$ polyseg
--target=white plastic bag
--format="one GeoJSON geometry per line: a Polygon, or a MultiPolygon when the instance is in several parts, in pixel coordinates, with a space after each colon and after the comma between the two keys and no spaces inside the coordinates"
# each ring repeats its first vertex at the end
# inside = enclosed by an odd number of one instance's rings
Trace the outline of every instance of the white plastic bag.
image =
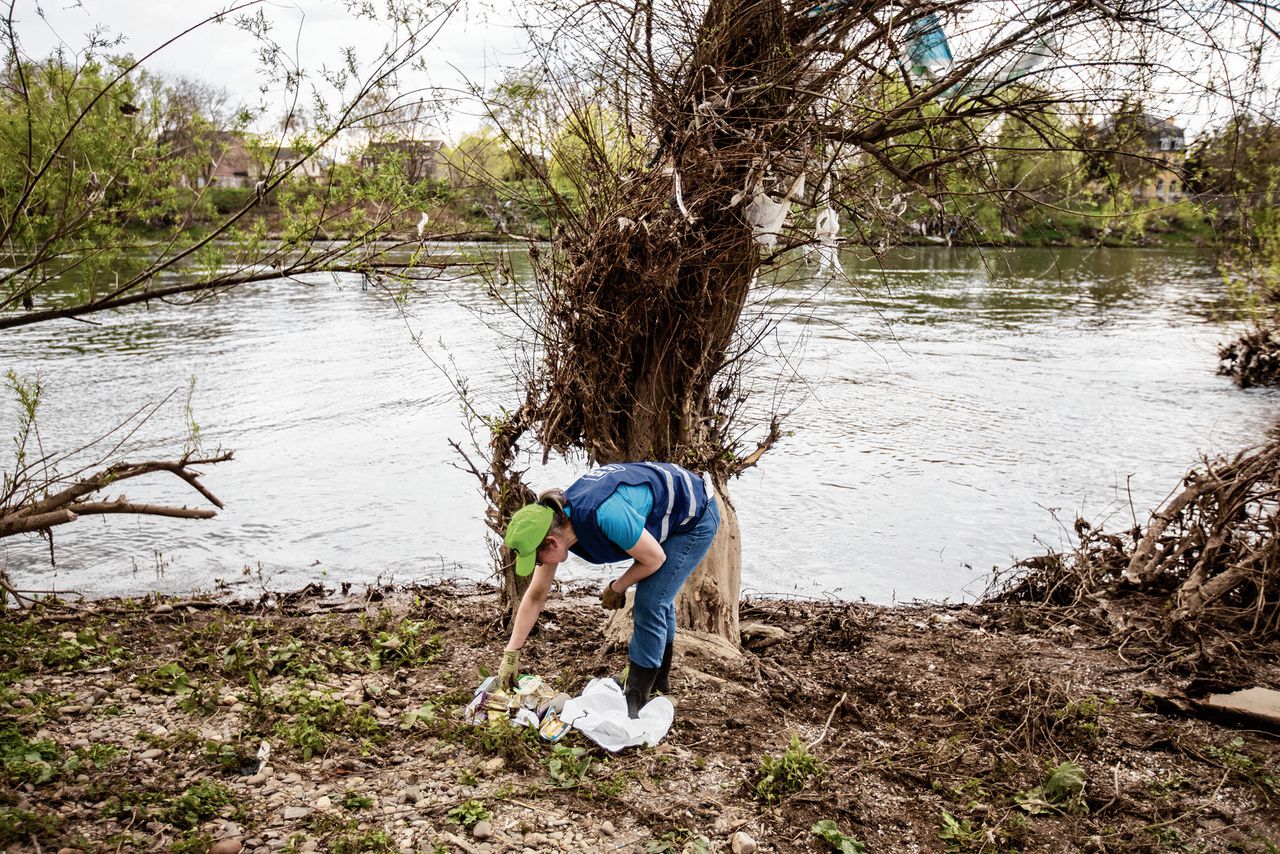
{"type": "Polygon", "coordinates": [[[614,752],[627,747],[641,745],[654,746],[668,733],[674,719],[674,705],[665,697],[654,698],[640,710],[638,719],[628,717],[626,701],[622,689],[615,680],[597,678],[588,683],[580,696],[570,699],[565,705],[560,718],[607,750],[614,752]]]}

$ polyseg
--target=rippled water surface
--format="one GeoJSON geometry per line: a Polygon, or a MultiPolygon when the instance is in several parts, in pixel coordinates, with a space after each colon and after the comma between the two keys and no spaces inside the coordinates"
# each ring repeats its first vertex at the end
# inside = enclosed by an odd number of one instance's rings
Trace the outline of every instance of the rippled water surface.
{"type": "MultiPolygon", "coordinates": [[[[1062,530],[1078,515],[1119,529],[1160,502],[1200,452],[1231,451],[1255,442],[1273,423],[1278,398],[1269,391],[1242,392],[1215,374],[1215,349],[1235,328],[1219,319],[1223,287],[1207,256],[1168,251],[988,250],[905,250],[873,264],[845,257],[847,279],[820,283],[793,269],[784,284],[761,285],[759,307],[776,325],[752,377],[757,412],[779,405],[793,434],[730,488],[743,526],[744,588],[749,592],[872,599],[969,598],[980,593],[990,569],[1063,543],[1062,530]]],[[[86,519],[55,530],[56,567],[40,538],[0,541],[0,558],[21,586],[101,594],[191,590],[226,583],[279,589],[323,582],[485,577],[488,571],[482,498],[449,440],[468,441],[455,384],[464,383],[483,412],[518,403],[519,323],[500,308],[479,276],[458,275],[431,285],[402,312],[393,300],[354,281],[266,282],[197,306],[154,305],[95,319],[0,332],[0,368],[40,374],[47,388],[39,429],[46,452],[76,447],[174,389],[175,397],[129,439],[131,459],[172,457],[193,418],[205,446],[235,449],[235,461],[207,469],[204,480],[227,508],[208,522],[137,518],[86,519]]],[[[133,499],[199,504],[199,497],[157,476],[122,488],[133,499]]],[[[538,487],[565,483],[579,464],[535,460],[529,476],[538,487]]],[[[8,396],[0,406],[2,436],[13,434],[17,407],[8,396]]],[[[572,579],[604,578],[605,569],[567,565],[572,579]]]]}

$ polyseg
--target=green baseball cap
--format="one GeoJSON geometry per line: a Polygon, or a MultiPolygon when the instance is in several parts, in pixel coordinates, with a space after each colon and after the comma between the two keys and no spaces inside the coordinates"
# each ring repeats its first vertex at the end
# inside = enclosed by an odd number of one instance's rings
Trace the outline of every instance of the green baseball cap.
{"type": "Polygon", "coordinates": [[[515,565],[517,576],[529,576],[534,570],[537,558],[537,551],[551,528],[554,514],[551,508],[540,504],[529,504],[514,513],[508,525],[504,539],[505,545],[517,554],[515,565]]]}

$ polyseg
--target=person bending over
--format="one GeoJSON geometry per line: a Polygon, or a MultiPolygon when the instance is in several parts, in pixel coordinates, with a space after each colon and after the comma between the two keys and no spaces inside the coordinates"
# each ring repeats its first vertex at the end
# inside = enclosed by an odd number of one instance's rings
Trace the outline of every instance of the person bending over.
{"type": "Polygon", "coordinates": [[[636,584],[633,613],[634,630],[629,645],[629,665],[624,689],[629,715],[634,719],[655,690],[667,693],[676,626],[674,601],[680,588],[708,551],[719,526],[720,516],[709,480],[672,463],[641,462],[606,465],[589,471],[565,490],[550,489],[512,515],[505,534],[504,542],[516,555],[516,575],[533,575],[518,608],[499,670],[499,686],[505,689],[514,685],[523,645],[541,613],[557,569],[570,552],[595,565],[633,559],[633,563],[621,576],[605,585],[600,598],[605,609],[622,608],[626,589],[636,584]]]}

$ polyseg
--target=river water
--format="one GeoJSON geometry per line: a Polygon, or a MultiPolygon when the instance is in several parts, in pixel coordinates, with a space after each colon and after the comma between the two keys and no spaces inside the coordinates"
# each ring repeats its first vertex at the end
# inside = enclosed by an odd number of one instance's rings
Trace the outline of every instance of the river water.
{"type": "MultiPolygon", "coordinates": [[[[785,409],[790,436],[730,488],[742,522],[745,593],[890,601],[975,598],[994,568],[1063,544],[1076,515],[1119,530],[1154,509],[1202,452],[1233,451],[1257,442],[1274,423],[1279,398],[1272,391],[1240,391],[1215,373],[1217,345],[1232,336],[1220,280],[1207,256],[1189,252],[1134,250],[952,250],[939,247],[903,250],[874,262],[845,255],[846,277],[819,281],[800,265],[761,287],[756,307],[767,332],[751,378],[754,413],[785,409]]],[[[190,591],[224,584],[246,592],[323,583],[485,578],[490,573],[482,497],[449,440],[469,441],[456,387],[462,383],[483,413],[518,403],[522,326],[493,297],[482,276],[460,273],[430,284],[404,304],[353,279],[264,282],[198,305],[138,307],[83,323],[53,323],[0,333],[0,368],[40,376],[47,389],[38,424],[46,453],[78,447],[140,408],[177,393],[126,441],[130,459],[173,457],[195,422],[204,447],[235,449],[235,461],[207,468],[203,480],[227,505],[216,519],[202,522],[130,517],[87,518],[55,530],[56,566],[45,541],[35,537],[0,540],[0,560],[20,586],[100,595],[190,591]]],[[[135,501],[202,502],[183,485],[157,474],[119,489],[135,501]]],[[[538,488],[567,483],[582,462],[532,459],[528,480],[538,488]]],[[[10,394],[0,404],[6,471],[18,409],[10,394]]],[[[568,563],[561,572],[582,582],[606,578],[606,569],[568,563]]],[[[527,281],[528,263],[511,248],[515,279],[527,281]]],[[[61,465],[64,473],[94,458],[83,453],[61,465]]],[[[493,248],[442,247],[442,251],[489,253],[493,248]]]]}

